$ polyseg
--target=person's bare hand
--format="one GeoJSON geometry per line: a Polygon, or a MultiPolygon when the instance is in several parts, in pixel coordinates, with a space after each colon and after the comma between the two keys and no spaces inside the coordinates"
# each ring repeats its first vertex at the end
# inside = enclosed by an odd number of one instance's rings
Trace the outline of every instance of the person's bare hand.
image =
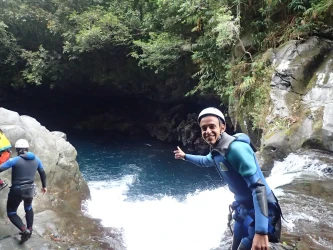
{"type": "Polygon", "coordinates": [[[47,191],[47,188],[42,188],[41,190],[44,195],[47,191]]]}
{"type": "Polygon", "coordinates": [[[174,151],[175,157],[175,159],[180,159],[185,160],[185,153],[178,147],[180,146],[177,146],[177,150],[174,151]]]}
{"type": "Polygon", "coordinates": [[[251,249],[254,250],[268,250],[269,248],[269,243],[268,236],[266,235],[255,234],[255,236],[253,240],[252,247],[251,249]]]}

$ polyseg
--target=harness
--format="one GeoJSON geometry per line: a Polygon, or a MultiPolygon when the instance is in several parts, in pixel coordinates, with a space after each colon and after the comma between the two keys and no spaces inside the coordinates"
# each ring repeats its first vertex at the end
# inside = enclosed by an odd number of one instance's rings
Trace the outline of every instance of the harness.
{"type": "MultiPolygon", "coordinates": [[[[249,227],[254,224],[255,218],[255,211],[254,206],[252,202],[240,202],[245,200],[241,196],[235,197],[236,201],[229,205],[229,209],[227,226],[229,227],[231,234],[233,234],[232,225],[233,220],[237,221],[242,222],[242,231],[247,232],[249,227]]],[[[268,227],[268,234],[271,242],[278,242],[280,237],[281,227],[281,216],[284,220],[282,213],[279,203],[273,192],[272,193],[276,202],[272,203],[272,202],[268,203],[268,216],[269,220],[268,227]]],[[[240,141],[247,144],[250,144],[248,137],[243,137],[242,134],[237,134],[232,136],[236,139],[233,139],[223,150],[224,156],[222,160],[224,165],[228,166],[229,171],[233,169],[231,165],[225,156],[227,154],[230,145],[232,141],[240,141]]],[[[242,185],[240,183],[236,185],[242,185]]],[[[230,190],[232,191],[230,187],[229,185],[230,190]]]]}
{"type": "Polygon", "coordinates": [[[239,203],[236,201],[233,202],[233,203],[229,205],[228,223],[227,224],[230,230],[231,234],[233,234],[232,225],[231,227],[232,220],[241,221],[243,221],[243,231],[246,231],[250,225],[254,222],[255,215],[254,210],[254,208],[249,208],[244,205],[239,203]]]}

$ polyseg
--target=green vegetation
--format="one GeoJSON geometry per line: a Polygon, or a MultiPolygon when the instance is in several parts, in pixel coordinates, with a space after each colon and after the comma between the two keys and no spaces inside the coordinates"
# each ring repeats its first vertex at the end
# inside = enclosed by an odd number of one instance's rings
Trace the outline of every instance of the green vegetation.
{"type": "Polygon", "coordinates": [[[331,21],[333,10],[333,0],[260,0],[237,1],[225,0],[131,0],[118,1],[98,0],[76,0],[72,1],[56,0],[45,1],[39,0],[8,0],[0,2],[0,86],[24,87],[30,84],[37,85],[43,84],[52,87],[93,86],[105,85],[119,90],[146,93],[153,86],[165,84],[164,80],[168,78],[179,79],[179,83],[186,79],[195,84],[188,89],[187,95],[213,94],[219,96],[224,104],[231,103],[235,108],[236,114],[247,113],[254,127],[261,128],[269,103],[269,86],[272,69],[267,58],[261,56],[267,49],[276,47],[291,39],[304,39],[314,33],[320,34],[331,21]],[[244,36],[248,37],[247,43],[244,42],[244,36]]]}

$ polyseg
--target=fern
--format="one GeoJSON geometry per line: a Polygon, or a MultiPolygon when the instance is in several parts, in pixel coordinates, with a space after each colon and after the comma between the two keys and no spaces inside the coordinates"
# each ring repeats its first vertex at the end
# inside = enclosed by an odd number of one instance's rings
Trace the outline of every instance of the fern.
{"type": "Polygon", "coordinates": [[[304,16],[308,17],[308,18],[316,20],[317,19],[322,20],[328,17],[331,17],[333,12],[333,0],[320,0],[320,1],[313,3],[312,2],[311,8],[305,11],[304,16]]]}

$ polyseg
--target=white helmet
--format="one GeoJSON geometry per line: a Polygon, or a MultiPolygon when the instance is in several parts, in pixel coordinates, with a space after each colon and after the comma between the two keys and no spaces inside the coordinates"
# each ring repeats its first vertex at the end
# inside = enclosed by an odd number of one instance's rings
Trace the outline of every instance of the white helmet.
{"type": "Polygon", "coordinates": [[[27,140],[23,139],[18,139],[20,140],[16,141],[15,146],[15,148],[29,148],[29,144],[27,140]]]}
{"type": "Polygon", "coordinates": [[[201,111],[198,117],[198,123],[200,123],[200,120],[205,116],[209,115],[213,115],[219,118],[223,121],[224,124],[225,122],[225,118],[222,112],[216,108],[212,107],[208,107],[210,108],[207,108],[201,111]]]}

